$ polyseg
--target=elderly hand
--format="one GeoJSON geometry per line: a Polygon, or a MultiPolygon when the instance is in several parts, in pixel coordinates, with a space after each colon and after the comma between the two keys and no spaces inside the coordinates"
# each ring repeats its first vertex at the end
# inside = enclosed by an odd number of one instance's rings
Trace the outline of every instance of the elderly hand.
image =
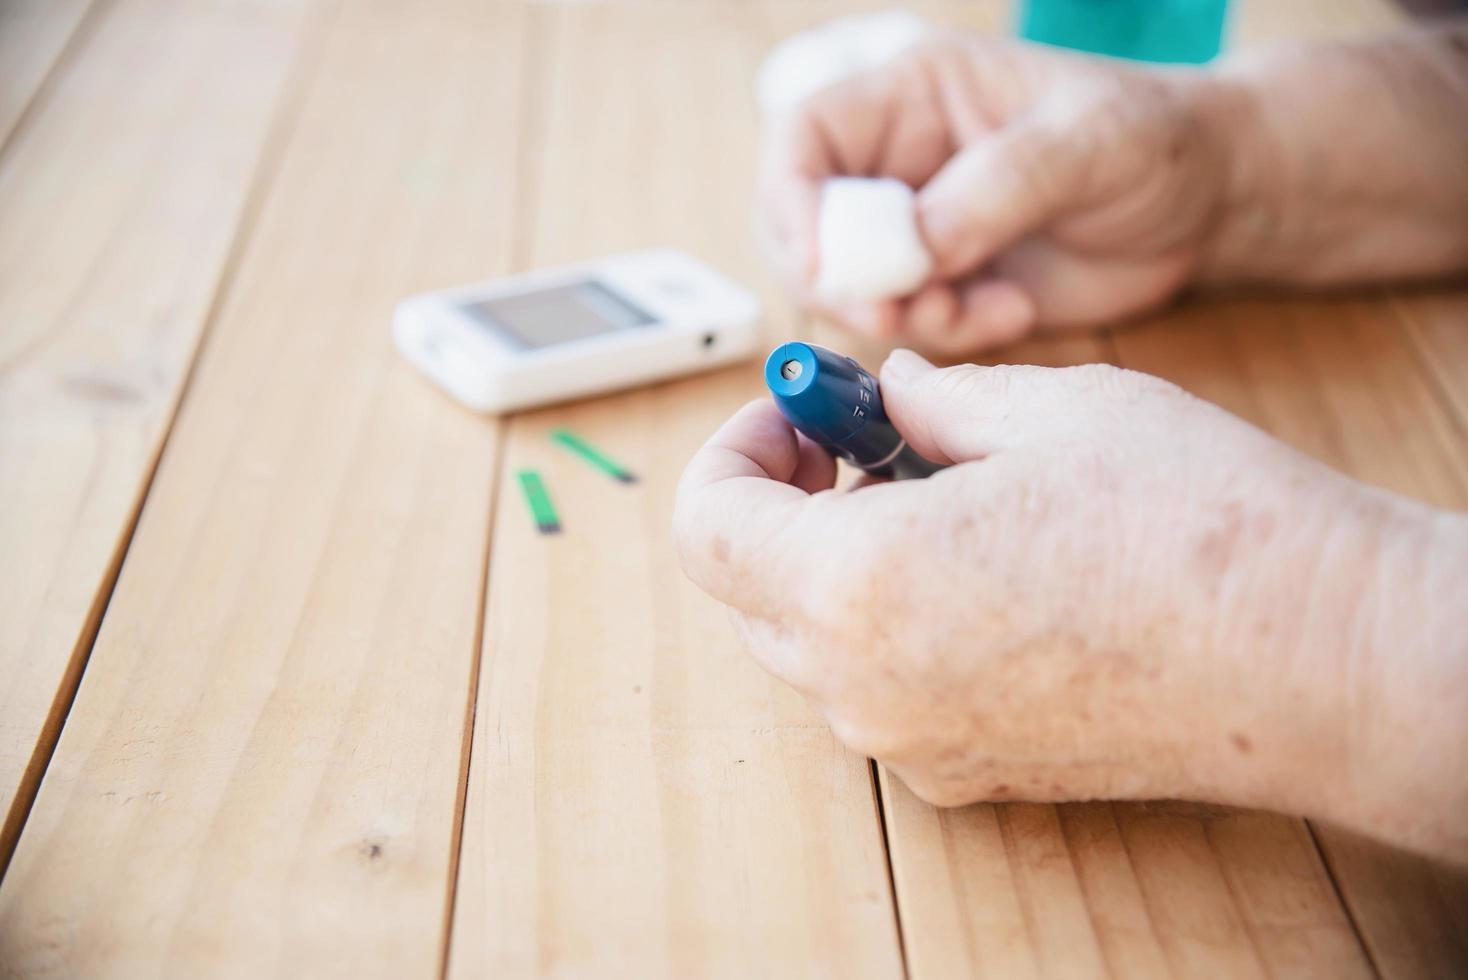
{"type": "Polygon", "coordinates": [[[907,300],[823,311],[865,333],[891,335],[939,352],[962,352],[1015,340],[1039,322],[1065,326],[1094,324],[1151,307],[1164,300],[1195,272],[1228,190],[1228,143],[1206,125],[1202,104],[1210,90],[1199,73],[1162,73],[1015,43],[954,35],[916,48],[885,69],[836,85],[810,99],[791,117],[779,120],[764,149],[761,196],[777,263],[809,304],[819,302],[810,290],[816,271],[815,227],[820,183],[839,175],[891,176],[918,188],[918,227],[936,261],[935,281],[907,300]]]}
{"type": "Polygon", "coordinates": [[[835,491],[833,460],[793,431],[768,401],[746,405],[692,460],[679,489],[674,531],[687,574],[726,605],[754,658],[813,700],[845,743],[888,764],[919,796],[940,804],[1016,798],[1039,800],[1173,796],[1263,806],[1330,817],[1424,847],[1468,855],[1460,818],[1468,753],[1468,679],[1463,668],[1413,670],[1450,628],[1468,546],[1463,520],[1355,483],[1162,380],[1116,368],[934,367],[900,350],[881,371],[882,398],[894,423],[923,456],[958,464],[928,479],[835,491]],[[1415,800],[1411,817],[1400,812],[1403,797],[1415,800]],[[1390,657],[1373,642],[1390,636],[1390,657]]]}
{"type": "Polygon", "coordinates": [[[886,67],[828,88],[776,123],[765,142],[761,176],[761,210],[777,267],[805,303],[859,331],[951,355],[1013,341],[1037,326],[1076,327],[1111,321],[1155,307],[1191,280],[1329,284],[1427,277],[1468,268],[1468,127],[1444,124],[1468,115],[1468,21],[1361,42],[1268,48],[1233,57],[1211,70],[1141,68],[1056,50],[956,33],[915,49],[886,67]],[[917,189],[918,227],[937,263],[934,278],[910,298],[871,305],[822,310],[811,290],[817,269],[815,234],[820,184],[829,177],[893,176],[917,189]]]}

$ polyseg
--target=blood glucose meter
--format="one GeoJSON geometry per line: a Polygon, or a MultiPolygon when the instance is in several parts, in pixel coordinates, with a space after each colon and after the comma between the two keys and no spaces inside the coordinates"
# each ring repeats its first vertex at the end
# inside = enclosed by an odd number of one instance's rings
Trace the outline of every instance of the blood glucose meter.
{"type": "Polygon", "coordinates": [[[653,249],[410,297],[399,304],[394,316],[392,335],[404,356],[461,403],[480,412],[503,412],[610,391],[718,366],[750,355],[755,341],[760,305],[751,293],[689,255],[672,249],[653,249]]]}

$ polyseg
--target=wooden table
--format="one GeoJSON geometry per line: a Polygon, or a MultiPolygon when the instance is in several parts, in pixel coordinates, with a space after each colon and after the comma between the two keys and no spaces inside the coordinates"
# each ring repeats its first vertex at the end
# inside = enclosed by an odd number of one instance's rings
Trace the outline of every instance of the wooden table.
{"type": "MultiPolygon", "coordinates": [[[[750,81],[762,52],[783,33],[852,8],[819,0],[662,0],[577,4],[483,0],[7,0],[0,4],[0,856],[0,976],[711,976],[1200,975],[1443,976],[1468,970],[1468,879],[1447,869],[1296,818],[1179,803],[978,806],[938,812],[836,741],[802,701],[747,661],[718,607],[682,580],[667,529],[675,478],[694,447],[760,384],[757,366],[496,421],[458,411],[393,352],[386,329],[393,302],[409,292],[619,249],[665,243],[690,249],[765,293],[767,338],[835,336],[795,317],[768,280],[749,238],[749,190],[757,130],[750,81]],[[569,425],[641,472],[639,486],[617,485],[551,446],[546,434],[569,425]],[[567,527],[555,540],[536,535],[512,480],[524,465],[544,471],[567,527]]],[[[1029,345],[1005,356],[1051,364],[1109,360],[1170,377],[1357,476],[1446,506],[1468,506],[1468,290],[1197,301],[1131,330],[1029,345]]],[[[1361,33],[1389,28],[1397,16],[1373,0],[1258,1],[1239,10],[1238,39],[1361,33]]],[[[1003,5],[955,0],[918,6],[936,19],[1002,31],[1003,5]]]]}

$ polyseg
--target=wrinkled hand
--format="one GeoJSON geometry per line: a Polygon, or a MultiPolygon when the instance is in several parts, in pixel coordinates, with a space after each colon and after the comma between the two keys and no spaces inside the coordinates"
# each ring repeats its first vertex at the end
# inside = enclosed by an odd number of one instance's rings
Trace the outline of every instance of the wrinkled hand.
{"type": "Polygon", "coordinates": [[[918,189],[918,226],[937,263],[933,281],[911,298],[821,311],[854,329],[949,355],[1014,341],[1039,324],[1066,327],[1098,324],[1153,307],[1170,297],[1196,270],[1227,194],[1229,142],[1215,134],[1205,107],[1212,87],[1203,73],[1129,68],[1104,60],[1010,42],[957,34],[923,45],[878,71],[854,78],[818,93],[789,118],[777,120],[764,145],[761,184],[762,212],[776,265],[806,304],[821,309],[811,290],[818,264],[815,234],[820,185],[826,178],[843,175],[896,177],[918,189]]]}
{"type": "MultiPolygon", "coordinates": [[[[955,465],[930,478],[835,491],[833,460],[790,428],[769,401],[748,404],[692,459],[679,489],[674,531],[686,572],[727,606],[752,655],[818,705],[841,741],[888,764],[920,797],[942,804],[1013,798],[1045,800],[1174,796],[1271,807],[1347,819],[1381,832],[1387,818],[1367,809],[1363,766],[1397,767],[1410,751],[1369,733],[1402,731],[1382,714],[1397,673],[1411,673],[1408,633],[1395,632],[1389,657],[1375,659],[1362,639],[1385,621],[1362,622],[1357,607],[1380,610],[1373,584],[1424,576],[1387,558],[1420,554],[1439,529],[1412,538],[1422,507],[1357,484],[1284,446],[1253,427],[1157,378],[1100,365],[1063,369],[963,366],[940,370],[901,350],[882,368],[881,385],[887,413],[919,453],[955,465]]],[[[1460,670],[1451,703],[1416,699],[1417,717],[1459,717],[1464,687],[1460,670]]]]}

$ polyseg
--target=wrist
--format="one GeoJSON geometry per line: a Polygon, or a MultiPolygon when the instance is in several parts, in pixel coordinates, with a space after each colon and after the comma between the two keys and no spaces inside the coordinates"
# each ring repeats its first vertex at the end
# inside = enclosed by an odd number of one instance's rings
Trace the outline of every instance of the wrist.
{"type": "Polygon", "coordinates": [[[1468,27],[1357,43],[1273,47],[1225,59],[1196,90],[1196,110],[1227,170],[1213,233],[1205,246],[1197,277],[1206,281],[1262,280],[1320,285],[1419,278],[1459,271],[1468,266],[1468,197],[1461,163],[1468,151],[1468,134],[1445,121],[1460,118],[1468,104],[1468,88],[1462,84],[1461,47],[1468,43],[1468,27]]]}
{"type": "Polygon", "coordinates": [[[1270,127],[1261,91],[1245,71],[1226,66],[1194,79],[1189,96],[1201,135],[1220,164],[1216,212],[1203,245],[1196,278],[1205,282],[1228,282],[1271,277],[1280,262],[1278,252],[1287,218],[1283,206],[1290,196],[1282,190],[1288,162],[1270,127]]]}
{"type": "Polygon", "coordinates": [[[1468,605],[1468,515],[1442,511],[1356,482],[1279,446],[1249,467],[1212,513],[1227,513],[1229,564],[1208,591],[1207,613],[1178,644],[1206,665],[1198,697],[1209,709],[1197,715],[1191,768],[1199,783],[1192,791],[1206,798],[1330,820],[1407,846],[1468,861],[1468,829],[1460,815],[1468,810],[1468,633],[1461,622],[1468,605]]]}
{"type": "Polygon", "coordinates": [[[1322,818],[1404,846],[1468,862],[1468,734],[1468,638],[1461,611],[1468,608],[1468,516],[1440,510],[1328,472],[1305,493],[1294,495],[1281,513],[1295,524],[1291,545],[1270,556],[1275,569],[1250,571],[1258,584],[1249,596],[1252,612],[1234,611],[1244,625],[1233,634],[1253,649],[1234,655],[1255,658],[1254,691],[1243,698],[1265,737],[1267,750],[1232,770],[1239,778],[1231,788],[1239,802],[1322,818]]]}
{"type": "Polygon", "coordinates": [[[1340,741],[1349,747],[1348,767],[1322,803],[1322,815],[1362,831],[1419,850],[1468,862],[1468,827],[1462,816],[1468,809],[1468,640],[1463,610],[1468,609],[1468,515],[1438,510],[1400,498],[1388,498],[1391,504],[1383,520],[1366,532],[1373,565],[1343,596],[1353,612],[1345,623],[1345,656],[1336,688],[1340,741]]]}

